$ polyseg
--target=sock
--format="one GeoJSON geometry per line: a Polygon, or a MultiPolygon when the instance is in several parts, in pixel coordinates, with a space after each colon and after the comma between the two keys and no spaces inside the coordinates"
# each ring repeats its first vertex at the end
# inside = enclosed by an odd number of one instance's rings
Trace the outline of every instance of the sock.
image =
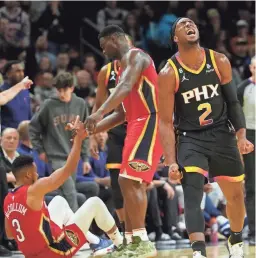
{"type": "Polygon", "coordinates": [[[133,232],[133,236],[135,237],[139,236],[142,241],[149,241],[146,229],[145,228],[142,228],[138,229],[134,229],[133,232]]]}
{"type": "Polygon", "coordinates": [[[99,244],[100,242],[100,238],[88,231],[86,234],[86,238],[90,244],[99,244]]]}
{"type": "Polygon", "coordinates": [[[116,247],[117,247],[123,243],[123,238],[121,234],[120,233],[119,229],[117,227],[116,229],[113,233],[109,233],[108,235],[109,237],[113,242],[116,247]]]}
{"type": "Polygon", "coordinates": [[[131,243],[132,243],[132,236],[133,236],[132,232],[125,232],[125,236],[126,242],[127,245],[131,243]]]}
{"type": "Polygon", "coordinates": [[[122,233],[125,233],[125,223],[126,222],[122,221],[120,223],[120,228],[122,233]]]}
{"type": "Polygon", "coordinates": [[[239,243],[243,241],[242,238],[242,231],[240,232],[233,232],[231,229],[231,234],[229,240],[232,246],[233,245],[239,243]]]}
{"type": "Polygon", "coordinates": [[[201,255],[206,257],[206,246],[204,241],[194,241],[191,245],[192,248],[194,252],[197,251],[201,252],[201,255]]]}

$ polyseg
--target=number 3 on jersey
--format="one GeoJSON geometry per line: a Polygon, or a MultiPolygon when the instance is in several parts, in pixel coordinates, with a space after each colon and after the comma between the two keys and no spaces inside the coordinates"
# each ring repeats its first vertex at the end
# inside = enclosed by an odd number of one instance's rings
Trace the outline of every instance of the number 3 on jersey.
{"type": "Polygon", "coordinates": [[[21,229],[19,221],[17,219],[13,219],[12,221],[12,225],[15,229],[17,233],[17,239],[19,242],[23,242],[25,241],[25,237],[21,229]]]}
{"type": "Polygon", "coordinates": [[[201,126],[205,126],[213,123],[213,119],[207,119],[206,121],[206,117],[209,116],[209,115],[212,111],[211,105],[208,103],[203,103],[199,105],[198,108],[199,111],[204,110],[206,111],[199,117],[199,122],[201,126]]]}

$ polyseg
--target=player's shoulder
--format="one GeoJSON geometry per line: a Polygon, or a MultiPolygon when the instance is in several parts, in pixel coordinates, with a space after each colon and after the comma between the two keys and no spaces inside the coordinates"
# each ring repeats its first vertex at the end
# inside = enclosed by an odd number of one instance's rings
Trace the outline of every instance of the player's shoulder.
{"type": "Polygon", "coordinates": [[[112,62],[110,62],[106,64],[100,69],[100,73],[106,73],[109,68],[112,64],[112,62]]]}
{"type": "Polygon", "coordinates": [[[174,76],[175,78],[175,69],[177,69],[171,58],[167,60],[165,64],[161,69],[159,73],[159,76],[162,77],[170,77],[174,76]]]}
{"type": "Polygon", "coordinates": [[[150,60],[151,62],[151,58],[148,53],[147,53],[141,49],[137,48],[131,48],[128,52],[126,56],[126,59],[130,61],[134,61],[138,62],[139,61],[141,62],[146,60],[146,61],[150,60]]]}
{"type": "Polygon", "coordinates": [[[213,52],[214,58],[215,60],[217,65],[225,64],[229,64],[230,62],[228,58],[225,54],[212,50],[211,51],[213,52]]]}

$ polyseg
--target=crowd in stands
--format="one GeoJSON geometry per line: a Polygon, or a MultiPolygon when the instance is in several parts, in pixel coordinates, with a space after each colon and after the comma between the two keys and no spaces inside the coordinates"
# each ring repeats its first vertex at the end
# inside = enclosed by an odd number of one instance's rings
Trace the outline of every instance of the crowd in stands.
{"type": "MultiPolygon", "coordinates": [[[[32,155],[37,166],[40,177],[48,176],[51,172],[64,164],[71,147],[70,133],[64,130],[64,125],[72,119],[73,110],[80,110],[80,117],[85,118],[91,111],[95,100],[98,72],[102,63],[97,56],[89,52],[81,57],[79,47],[79,36],[74,40],[77,44],[69,43],[67,32],[70,25],[62,14],[67,6],[64,2],[54,1],[50,2],[38,1],[4,1],[0,5],[0,92],[7,90],[27,76],[35,82],[30,90],[23,90],[9,102],[1,107],[1,123],[0,170],[1,202],[4,194],[2,175],[6,175],[8,189],[15,188],[15,179],[11,171],[11,165],[16,157],[22,154],[32,155]],[[75,87],[69,88],[57,88],[54,78],[68,71],[75,87]],[[63,110],[68,111],[69,117],[62,114],[63,110]]],[[[224,53],[231,61],[234,81],[237,86],[244,80],[250,77],[249,65],[255,53],[255,4],[252,0],[239,3],[224,1],[210,2],[198,1],[186,3],[176,1],[164,2],[157,2],[134,1],[128,8],[120,2],[107,1],[104,8],[95,12],[93,21],[97,24],[99,30],[110,24],[116,24],[122,27],[132,38],[135,46],[142,48],[151,54],[159,70],[176,50],[169,45],[171,26],[177,17],[187,16],[199,26],[202,46],[224,53]]],[[[168,170],[160,163],[153,182],[148,188],[148,204],[147,225],[151,240],[166,241],[171,244],[181,241],[187,243],[185,232],[183,195],[181,186],[172,184],[168,178],[168,170]]],[[[87,199],[93,196],[99,196],[107,205],[110,211],[114,214],[109,173],[105,166],[108,153],[106,145],[108,136],[107,132],[96,135],[99,146],[99,161],[89,156],[88,139],[84,142],[81,158],[76,175],[57,192],[53,192],[46,197],[47,204],[58,193],[65,197],[74,211],[87,199]]],[[[205,194],[202,204],[208,232],[213,232],[217,234],[209,234],[209,240],[226,239],[229,235],[229,223],[225,216],[225,199],[216,183],[205,185],[205,194]]],[[[18,247],[0,234],[0,252],[3,245],[11,251],[18,247]]]]}

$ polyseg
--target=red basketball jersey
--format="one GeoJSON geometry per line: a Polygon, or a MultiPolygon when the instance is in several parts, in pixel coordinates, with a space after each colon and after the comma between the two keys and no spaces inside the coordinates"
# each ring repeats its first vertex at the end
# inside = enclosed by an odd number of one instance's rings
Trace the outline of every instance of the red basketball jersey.
{"type": "Polygon", "coordinates": [[[12,235],[17,242],[20,251],[27,257],[35,256],[39,254],[48,247],[53,253],[57,253],[57,248],[55,251],[54,244],[51,249],[51,244],[55,242],[61,242],[58,239],[64,235],[63,231],[55,224],[50,220],[48,209],[45,203],[42,203],[42,209],[38,211],[31,210],[26,203],[27,197],[27,193],[29,186],[22,186],[11,191],[5,199],[4,204],[4,212],[10,227],[12,235]]]}
{"type": "MultiPolygon", "coordinates": [[[[157,74],[152,58],[149,66],[141,73],[140,77],[134,86],[132,90],[128,96],[124,99],[123,104],[124,110],[125,108],[127,122],[139,119],[141,118],[158,112],[158,95],[157,74]]],[[[120,77],[122,73],[122,69],[120,69],[119,76],[120,77]]],[[[141,51],[143,50],[138,49],[141,51]]]]}

